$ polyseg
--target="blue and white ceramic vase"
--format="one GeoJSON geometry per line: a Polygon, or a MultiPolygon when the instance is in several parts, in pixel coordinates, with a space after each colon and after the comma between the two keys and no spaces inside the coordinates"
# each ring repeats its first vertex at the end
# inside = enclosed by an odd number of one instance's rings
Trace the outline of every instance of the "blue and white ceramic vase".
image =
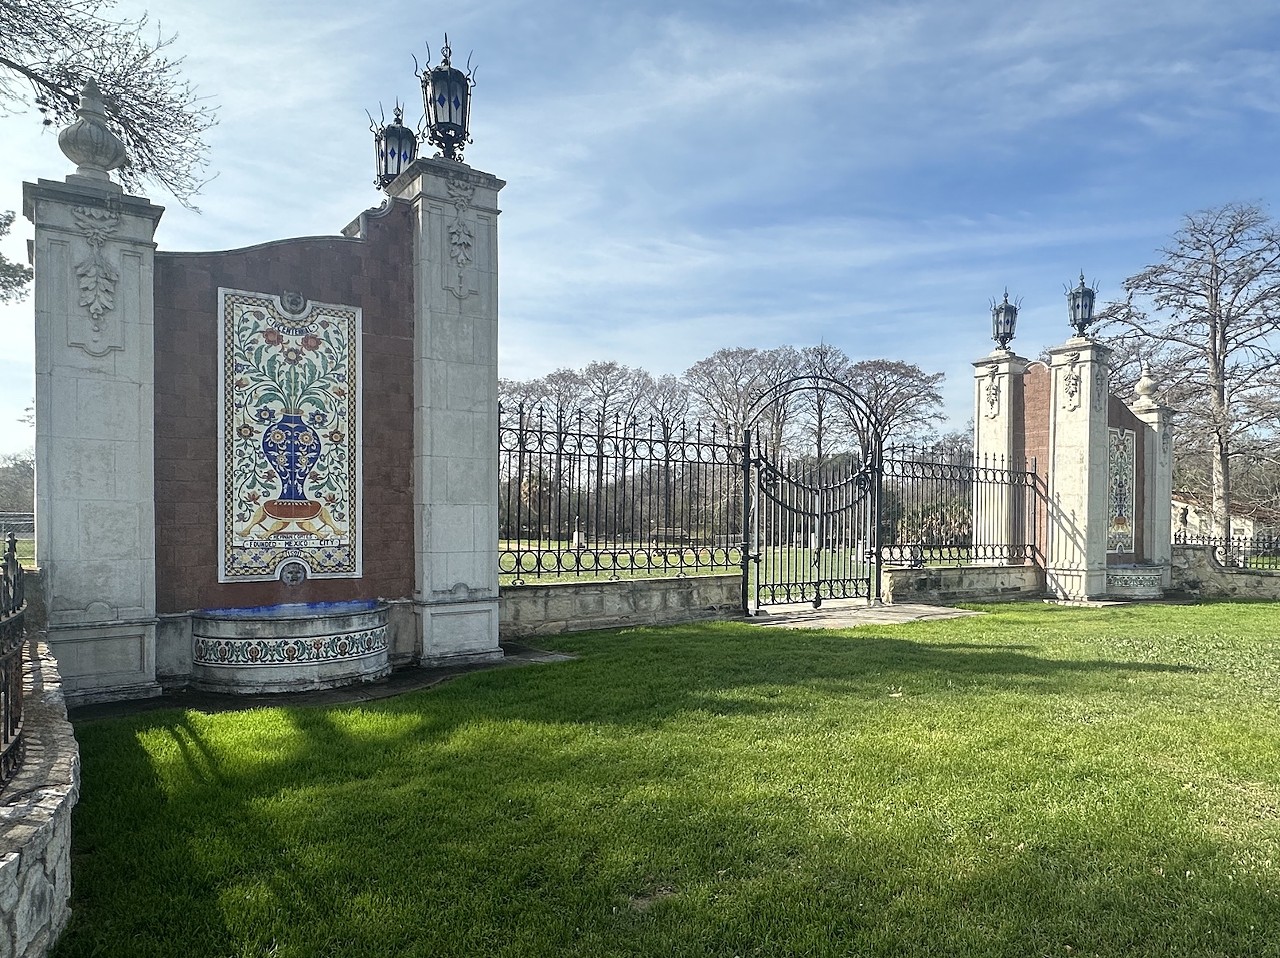
{"type": "Polygon", "coordinates": [[[265,429],[262,441],[262,450],[268,462],[280,478],[283,488],[278,500],[286,502],[307,502],[304,488],[306,479],[321,456],[321,443],[315,429],[303,422],[300,412],[285,412],[279,421],[265,429]]]}

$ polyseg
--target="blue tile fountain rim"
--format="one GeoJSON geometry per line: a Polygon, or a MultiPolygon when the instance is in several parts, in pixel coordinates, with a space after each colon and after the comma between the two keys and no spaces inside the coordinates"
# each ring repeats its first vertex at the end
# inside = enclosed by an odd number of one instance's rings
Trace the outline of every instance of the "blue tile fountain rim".
{"type": "Polygon", "coordinates": [[[385,603],[375,600],[345,600],[339,601],[308,603],[290,603],[245,607],[206,609],[194,611],[193,616],[205,618],[263,620],[358,614],[388,607],[385,603]]]}

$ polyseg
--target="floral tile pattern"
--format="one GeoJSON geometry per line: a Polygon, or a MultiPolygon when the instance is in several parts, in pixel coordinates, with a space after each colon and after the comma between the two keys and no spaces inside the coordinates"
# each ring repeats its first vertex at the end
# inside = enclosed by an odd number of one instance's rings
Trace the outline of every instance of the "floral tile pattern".
{"type": "Polygon", "coordinates": [[[1107,551],[1114,553],[1130,553],[1134,552],[1135,532],[1135,488],[1136,484],[1135,453],[1136,434],[1132,430],[1108,428],[1108,470],[1109,482],[1107,551]]]}
{"type": "Polygon", "coordinates": [[[387,627],[383,625],[370,629],[334,635],[293,638],[254,638],[236,639],[196,637],[194,645],[194,661],[198,664],[225,666],[258,666],[312,664],[341,661],[385,652],[388,647],[387,627]]]}
{"type": "Polygon", "coordinates": [[[279,296],[220,288],[220,558],[219,581],[256,581],[278,578],[285,563],[301,563],[310,578],[357,577],[361,574],[360,451],[359,393],[361,311],[356,307],[308,302],[296,293],[279,296]]]}

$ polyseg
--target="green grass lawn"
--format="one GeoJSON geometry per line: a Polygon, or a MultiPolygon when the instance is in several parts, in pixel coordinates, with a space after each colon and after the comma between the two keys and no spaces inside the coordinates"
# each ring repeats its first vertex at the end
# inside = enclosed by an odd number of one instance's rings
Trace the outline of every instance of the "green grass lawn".
{"type": "Polygon", "coordinates": [[[1259,956],[1280,954],[1280,607],[1271,603],[1069,609],[1032,605],[991,607],[991,616],[836,632],[800,632],[730,623],[557,637],[548,643],[581,656],[575,662],[473,674],[433,690],[356,708],[270,710],[216,716],[171,712],[79,725],[84,782],[74,827],[74,916],[55,956],[571,956],[1259,956]]]}

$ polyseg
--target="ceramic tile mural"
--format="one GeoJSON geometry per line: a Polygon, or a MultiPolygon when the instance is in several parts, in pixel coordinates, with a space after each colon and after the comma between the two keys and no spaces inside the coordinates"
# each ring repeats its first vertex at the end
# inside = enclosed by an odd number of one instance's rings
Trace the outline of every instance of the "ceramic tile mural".
{"type": "Polygon", "coordinates": [[[360,451],[359,387],[361,311],[356,307],[308,302],[297,294],[276,295],[219,289],[220,342],[220,582],[300,577],[357,577],[361,574],[360,451]]]}
{"type": "Polygon", "coordinates": [[[1115,428],[1108,428],[1108,465],[1109,487],[1108,510],[1108,552],[1119,553],[1130,553],[1134,551],[1134,524],[1136,474],[1135,465],[1135,446],[1136,434],[1130,430],[1115,428]]]}

